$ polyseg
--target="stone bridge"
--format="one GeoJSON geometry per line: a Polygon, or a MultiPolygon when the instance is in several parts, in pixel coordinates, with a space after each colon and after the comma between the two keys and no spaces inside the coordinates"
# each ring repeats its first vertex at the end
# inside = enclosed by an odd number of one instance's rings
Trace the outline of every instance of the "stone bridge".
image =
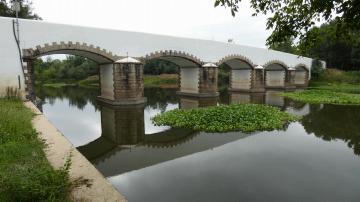
{"type": "Polygon", "coordinates": [[[13,19],[0,17],[0,24],[2,30],[0,37],[0,56],[2,63],[0,71],[0,94],[4,94],[6,87],[15,87],[30,97],[34,97],[34,60],[39,57],[54,54],[67,54],[83,56],[96,62],[99,66],[100,83],[101,93],[98,98],[105,102],[116,105],[131,104],[139,104],[145,102],[143,94],[143,67],[148,61],[158,59],[165,60],[176,64],[179,68],[179,94],[198,97],[215,97],[219,95],[217,87],[218,67],[224,65],[230,68],[230,80],[229,87],[231,91],[240,92],[263,92],[267,89],[293,89],[307,86],[309,78],[312,59],[272,50],[206,40],[175,37],[133,32],[49,23],[40,21],[20,20],[20,48],[17,47],[13,32],[13,19]]]}

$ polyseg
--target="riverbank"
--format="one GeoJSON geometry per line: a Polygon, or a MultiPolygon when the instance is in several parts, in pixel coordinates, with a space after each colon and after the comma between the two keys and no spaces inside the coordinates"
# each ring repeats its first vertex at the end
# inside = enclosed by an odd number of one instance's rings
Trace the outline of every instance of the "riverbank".
{"type": "Polygon", "coordinates": [[[71,163],[68,168],[68,174],[72,184],[71,197],[72,201],[106,201],[125,202],[127,201],[106,179],[72,144],[69,140],[66,139],[64,135],[53,126],[49,121],[35,106],[32,102],[26,102],[25,105],[33,111],[36,115],[33,120],[32,123],[39,136],[39,138],[43,140],[46,145],[45,154],[52,167],[56,169],[61,168],[66,157],[70,157],[71,163]]]}
{"type": "Polygon", "coordinates": [[[31,102],[25,102],[25,107],[21,100],[17,99],[0,99],[0,113],[4,118],[0,119],[0,201],[126,201],[122,195],[103,177],[89,161],[76,150],[73,146],[46,118],[31,102]]]}
{"type": "MultiPolygon", "coordinates": [[[[162,74],[160,75],[144,75],[144,87],[148,87],[167,88],[177,88],[178,86],[178,75],[176,74],[162,74]]],[[[99,78],[96,74],[95,76],[91,76],[83,80],[77,81],[49,82],[45,82],[41,84],[37,82],[37,85],[41,85],[47,87],[59,88],[67,86],[75,86],[88,87],[92,87],[96,88],[99,87],[99,78]]]]}
{"type": "Polygon", "coordinates": [[[33,127],[31,122],[35,115],[34,113],[24,106],[21,100],[14,99],[10,100],[6,99],[0,99],[0,114],[4,117],[0,119],[0,185],[0,201],[71,201],[70,193],[72,185],[70,181],[69,172],[69,162],[65,160],[61,164],[57,169],[53,168],[47,159],[44,151],[45,147],[45,143],[38,138],[38,134],[33,127]]]}
{"type": "Polygon", "coordinates": [[[311,80],[309,87],[305,91],[288,92],[282,93],[283,96],[299,101],[311,103],[337,104],[350,105],[360,105],[360,71],[356,71],[346,72],[340,70],[332,69],[327,69],[319,75],[318,79],[311,80]]]}

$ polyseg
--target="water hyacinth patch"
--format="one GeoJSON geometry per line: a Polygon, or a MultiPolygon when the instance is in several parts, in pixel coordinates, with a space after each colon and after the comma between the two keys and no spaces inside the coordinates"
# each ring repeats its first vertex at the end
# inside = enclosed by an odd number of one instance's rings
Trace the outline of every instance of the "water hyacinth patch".
{"type": "Polygon", "coordinates": [[[360,95],[358,94],[353,94],[347,93],[337,92],[326,90],[317,90],[313,89],[311,90],[299,91],[282,93],[283,96],[299,101],[310,103],[316,103],[333,104],[354,105],[360,105],[360,95]]]}
{"type": "Polygon", "coordinates": [[[214,132],[223,132],[236,131],[249,132],[279,129],[283,128],[286,123],[300,119],[300,117],[282,111],[275,107],[265,105],[253,104],[237,104],[233,105],[223,105],[205,108],[199,108],[187,110],[181,109],[177,109],[165,112],[166,113],[159,114],[152,118],[153,123],[157,125],[168,125],[177,128],[187,128],[199,131],[214,132]]]}

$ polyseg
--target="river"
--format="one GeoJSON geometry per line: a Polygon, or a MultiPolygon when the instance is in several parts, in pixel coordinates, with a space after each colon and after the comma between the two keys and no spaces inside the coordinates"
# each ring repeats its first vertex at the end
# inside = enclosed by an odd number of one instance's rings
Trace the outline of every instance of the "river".
{"type": "Polygon", "coordinates": [[[115,107],[97,103],[96,97],[99,93],[98,89],[72,87],[56,88],[37,88],[37,96],[43,100],[41,107],[44,114],[77,148],[130,202],[143,201],[275,201],[360,201],[360,106],[349,106],[299,103],[282,97],[275,91],[269,91],[264,94],[246,94],[222,92],[218,99],[198,99],[177,96],[175,89],[145,88],[145,96],[148,100],[145,105],[133,107],[115,107]],[[153,125],[151,119],[154,115],[172,109],[202,107],[233,103],[250,103],[248,102],[274,105],[285,111],[304,116],[303,120],[285,125],[282,130],[256,132],[249,134],[239,132],[219,133],[208,133],[153,125]]]}

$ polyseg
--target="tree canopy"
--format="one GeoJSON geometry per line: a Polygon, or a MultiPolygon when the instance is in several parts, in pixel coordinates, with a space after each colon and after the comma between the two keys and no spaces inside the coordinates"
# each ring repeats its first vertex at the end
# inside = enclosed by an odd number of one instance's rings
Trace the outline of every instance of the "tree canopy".
{"type": "MultiPolygon", "coordinates": [[[[301,40],[306,40],[309,45],[313,40],[314,35],[308,34],[308,31],[318,22],[324,21],[329,22],[333,20],[337,21],[335,29],[336,36],[339,37],[347,38],[349,33],[353,30],[359,30],[360,26],[360,0],[250,0],[250,4],[254,11],[253,16],[260,14],[271,14],[267,21],[266,29],[272,29],[273,31],[267,40],[267,45],[283,42],[290,38],[298,38],[301,40]]],[[[240,0],[215,0],[215,6],[222,6],[229,7],[232,15],[235,16],[239,9],[240,0]]]]}
{"type": "MultiPolygon", "coordinates": [[[[18,16],[19,18],[30,19],[41,20],[41,16],[40,18],[37,14],[33,13],[32,2],[33,1],[27,0],[18,0],[18,1],[20,4],[20,12],[19,10],[18,16]]],[[[15,17],[16,15],[16,13],[11,9],[11,5],[14,0],[0,0],[0,16],[9,17],[15,17]]]]}

